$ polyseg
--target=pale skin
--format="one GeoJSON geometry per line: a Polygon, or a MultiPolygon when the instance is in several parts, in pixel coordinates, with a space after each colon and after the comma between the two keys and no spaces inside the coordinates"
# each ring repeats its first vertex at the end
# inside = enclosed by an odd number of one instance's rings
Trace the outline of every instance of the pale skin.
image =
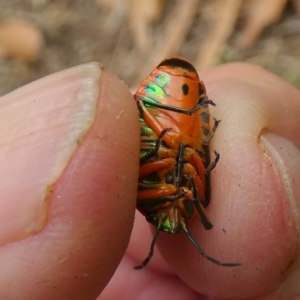
{"type": "Polygon", "coordinates": [[[131,268],[141,263],[148,253],[152,237],[151,228],[139,213],[134,220],[139,154],[139,125],[136,105],[127,87],[113,75],[104,72],[100,74],[98,64],[93,64],[70,69],[35,82],[3,97],[0,102],[0,183],[2,195],[0,205],[0,244],[0,299],[137,299],[253,299],[257,300],[296,299],[300,291],[298,281],[300,269],[298,250],[299,246],[300,166],[300,92],[278,77],[258,67],[241,64],[227,65],[198,73],[206,86],[209,97],[218,105],[210,109],[211,116],[222,120],[211,143],[211,150],[217,150],[222,157],[212,173],[212,196],[210,205],[204,210],[215,227],[207,232],[196,218],[188,222],[188,228],[195,239],[208,254],[223,262],[243,263],[240,267],[230,268],[217,266],[201,257],[183,233],[175,235],[161,234],[153,258],[145,269],[137,271],[131,268]]]}

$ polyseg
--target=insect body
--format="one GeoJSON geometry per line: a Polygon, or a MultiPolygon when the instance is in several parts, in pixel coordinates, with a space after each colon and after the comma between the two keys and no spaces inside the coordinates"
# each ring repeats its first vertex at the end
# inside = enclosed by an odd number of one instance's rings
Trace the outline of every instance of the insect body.
{"type": "Polygon", "coordinates": [[[204,84],[200,80],[194,67],[184,59],[176,57],[162,61],[140,85],[134,96],[139,109],[141,129],[141,140],[140,163],[137,203],[137,208],[156,229],[156,233],[153,239],[148,256],[141,265],[134,268],[139,269],[147,265],[153,255],[154,247],[160,232],[175,233],[183,230],[202,256],[216,264],[224,266],[236,266],[240,264],[232,263],[222,263],[206,254],[200,247],[188,231],[186,223],[194,214],[198,214],[206,230],[212,229],[212,224],[206,217],[203,210],[210,202],[210,171],[215,167],[220,155],[215,151],[215,160],[210,164],[209,143],[220,121],[215,120],[214,127],[210,131],[208,105],[215,105],[207,96],[204,84]]]}

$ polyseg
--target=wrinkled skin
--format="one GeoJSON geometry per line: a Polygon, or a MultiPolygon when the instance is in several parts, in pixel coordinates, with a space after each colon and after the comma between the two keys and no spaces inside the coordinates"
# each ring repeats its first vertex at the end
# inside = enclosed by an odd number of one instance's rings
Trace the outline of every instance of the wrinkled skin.
{"type": "Polygon", "coordinates": [[[188,223],[191,234],[208,254],[224,262],[240,262],[243,266],[232,268],[218,267],[202,258],[183,234],[161,234],[153,258],[145,269],[137,271],[131,268],[142,262],[149,250],[152,234],[149,225],[139,213],[134,219],[139,153],[139,126],[137,108],[126,86],[114,76],[104,72],[100,76],[96,71],[98,67],[95,63],[91,68],[86,66],[70,69],[35,82],[3,97],[0,106],[2,138],[0,148],[1,193],[0,270],[0,299],[154,299],[298,299],[300,288],[298,282],[300,267],[298,256],[299,241],[300,171],[300,93],[288,83],[258,67],[241,64],[226,65],[199,73],[206,86],[208,95],[217,104],[217,108],[210,108],[211,116],[222,120],[210,147],[220,153],[221,159],[212,173],[212,199],[205,212],[215,227],[207,232],[195,218],[188,223]],[[88,110],[85,103],[81,108],[77,93],[84,84],[88,85],[86,97],[94,98],[88,110]],[[84,124],[77,130],[81,120],[84,124]]]}

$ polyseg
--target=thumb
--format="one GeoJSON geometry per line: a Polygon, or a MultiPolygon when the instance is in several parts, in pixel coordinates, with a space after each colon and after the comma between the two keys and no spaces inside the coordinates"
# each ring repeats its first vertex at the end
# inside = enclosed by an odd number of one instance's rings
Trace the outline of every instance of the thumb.
{"type": "Polygon", "coordinates": [[[0,299],[95,299],[110,279],[124,253],[128,243],[132,227],[134,213],[139,151],[139,129],[137,109],[131,95],[125,85],[114,76],[102,71],[99,64],[93,63],[76,67],[41,79],[3,97],[0,103],[0,124],[1,134],[0,157],[0,183],[1,187],[0,214],[0,275],[2,279],[0,285],[0,299]]]}
{"type": "Polygon", "coordinates": [[[158,244],[163,255],[174,268],[177,274],[195,290],[202,293],[227,298],[251,298],[268,294],[277,295],[276,299],[291,298],[299,293],[299,285],[295,285],[299,270],[299,260],[297,260],[299,241],[298,225],[299,221],[300,179],[300,118],[300,92],[284,81],[260,68],[241,64],[233,64],[216,68],[200,76],[205,81],[209,97],[218,105],[211,109],[211,116],[222,120],[211,143],[211,149],[219,152],[221,156],[220,161],[212,173],[212,196],[211,203],[206,210],[208,218],[215,226],[209,231],[205,231],[196,219],[188,224],[191,233],[208,254],[223,262],[235,262],[242,263],[241,267],[227,268],[216,266],[201,257],[192,244],[187,242],[184,234],[178,237],[162,236],[158,244]]]}

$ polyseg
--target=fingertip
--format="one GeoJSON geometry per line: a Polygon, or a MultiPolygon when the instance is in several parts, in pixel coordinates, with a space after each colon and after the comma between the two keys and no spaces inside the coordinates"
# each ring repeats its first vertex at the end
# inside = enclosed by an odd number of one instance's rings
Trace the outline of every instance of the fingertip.
{"type": "MultiPolygon", "coordinates": [[[[7,201],[13,198],[15,202],[15,211],[24,217],[29,209],[28,203],[36,203],[34,222],[31,214],[25,231],[21,235],[17,232],[22,226],[17,227],[9,244],[1,248],[0,257],[4,281],[1,283],[18,282],[18,287],[10,289],[2,288],[0,294],[3,299],[26,291],[26,295],[43,299],[63,297],[94,299],[108,282],[124,253],[128,243],[132,227],[135,206],[139,150],[139,128],[137,108],[133,99],[126,86],[113,75],[106,73],[96,62],[66,70],[35,82],[7,96],[7,101],[2,102],[3,120],[17,120],[3,148],[7,162],[2,178],[7,174],[12,174],[3,184],[19,178],[20,185],[5,184],[2,191],[7,197],[7,201]],[[22,163],[18,165],[12,164],[13,160],[7,157],[12,154],[22,163]],[[30,116],[22,114],[22,110],[31,112],[30,116]],[[41,220],[37,226],[32,226],[37,220],[41,220]],[[18,168],[14,175],[14,167],[18,168]],[[18,210],[19,202],[22,208],[18,210]]],[[[7,223],[5,229],[11,230],[7,223]]]]}
{"type": "MultiPolygon", "coordinates": [[[[135,208],[139,150],[139,127],[137,110],[133,99],[126,86],[115,76],[104,71],[101,76],[100,81],[99,100],[95,120],[89,131],[80,143],[69,164],[53,188],[51,211],[50,217],[51,231],[60,228],[63,222],[67,229],[61,237],[66,236],[76,244],[72,251],[77,251],[78,266],[74,267],[73,273],[83,272],[83,270],[89,270],[89,283],[82,281],[82,286],[78,285],[78,290],[82,288],[99,292],[103,289],[110,279],[123,256],[128,244],[133,224],[135,208]],[[72,219],[72,226],[71,231],[68,224],[72,219]],[[68,201],[61,203],[62,197],[68,201]]],[[[70,247],[69,242],[65,247],[70,247]]]]}

